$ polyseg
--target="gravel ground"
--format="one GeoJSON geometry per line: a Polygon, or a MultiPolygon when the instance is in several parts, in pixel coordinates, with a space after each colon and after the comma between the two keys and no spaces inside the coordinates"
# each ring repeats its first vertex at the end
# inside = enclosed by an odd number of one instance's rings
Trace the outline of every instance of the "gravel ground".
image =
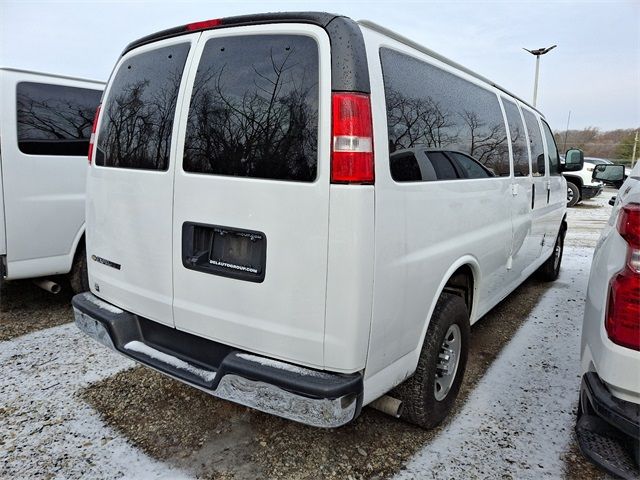
{"type": "Polygon", "coordinates": [[[59,280],[64,290],[56,296],[36,286],[29,280],[20,280],[5,282],[0,285],[0,341],[8,340],[34,331],[52,327],[72,320],[70,302],[72,294],[64,278],[59,280]]]}
{"type": "MultiPolygon", "coordinates": [[[[0,350],[0,363],[4,364],[0,385],[0,478],[178,478],[182,475],[204,478],[383,478],[407,470],[421,477],[425,469],[410,470],[429,460],[428,448],[440,449],[443,439],[462,437],[450,434],[479,413],[477,396],[482,404],[487,387],[508,388],[498,380],[513,368],[500,352],[512,339],[521,336],[517,329],[539,322],[534,311],[554,289],[530,279],[472,328],[472,345],[467,373],[455,415],[441,428],[426,432],[367,408],[353,425],[328,431],[310,428],[219,400],[147,369],[140,367],[81,336],[71,324],[35,331],[72,320],[67,297],[54,296],[22,281],[5,285],[0,308],[0,350]]],[[[572,342],[576,343],[567,362],[573,374],[561,377],[566,401],[529,425],[519,420],[527,411],[541,411],[534,396],[527,396],[527,408],[512,416],[510,404],[501,406],[502,416],[490,409],[493,424],[502,430],[518,429],[520,436],[538,439],[560,414],[558,437],[550,470],[568,478],[597,478],[602,475],[578,453],[571,435],[579,379],[577,378],[578,324],[572,323],[572,342]]],[[[528,462],[524,445],[518,442],[502,444],[490,435],[476,439],[468,431],[465,437],[468,453],[486,445],[489,452],[461,470],[450,464],[440,465],[434,472],[439,477],[452,472],[457,479],[481,471],[485,462],[494,466],[488,476],[510,478],[516,471],[503,452],[512,450],[521,463],[528,462]]],[[[569,211],[569,247],[567,255],[589,256],[602,225],[609,216],[608,191],[599,197],[569,211]]],[[[584,286],[565,277],[577,274],[564,268],[562,281],[578,287],[565,289],[566,295],[556,301],[574,313],[582,308],[584,286]]],[[[531,374],[555,370],[545,362],[532,364],[531,374]]],[[[515,348],[516,359],[528,353],[515,348]]]]}

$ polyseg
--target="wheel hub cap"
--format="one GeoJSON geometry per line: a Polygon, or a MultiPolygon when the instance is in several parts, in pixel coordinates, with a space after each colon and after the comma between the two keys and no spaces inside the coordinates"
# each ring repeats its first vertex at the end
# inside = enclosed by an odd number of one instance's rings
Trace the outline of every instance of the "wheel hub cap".
{"type": "Polygon", "coordinates": [[[446,397],[452,386],[455,380],[458,367],[461,348],[461,332],[459,327],[455,324],[450,326],[445,335],[437,358],[434,389],[434,395],[437,401],[441,401],[446,397]]]}

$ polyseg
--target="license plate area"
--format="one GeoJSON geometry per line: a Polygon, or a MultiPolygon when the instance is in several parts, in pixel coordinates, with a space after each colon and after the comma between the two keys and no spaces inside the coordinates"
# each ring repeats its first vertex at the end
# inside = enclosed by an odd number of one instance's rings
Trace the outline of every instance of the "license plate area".
{"type": "Polygon", "coordinates": [[[261,232],[230,227],[189,222],[184,222],[182,229],[182,261],[185,268],[205,273],[253,282],[262,282],[265,277],[266,255],[266,236],[261,232]]]}

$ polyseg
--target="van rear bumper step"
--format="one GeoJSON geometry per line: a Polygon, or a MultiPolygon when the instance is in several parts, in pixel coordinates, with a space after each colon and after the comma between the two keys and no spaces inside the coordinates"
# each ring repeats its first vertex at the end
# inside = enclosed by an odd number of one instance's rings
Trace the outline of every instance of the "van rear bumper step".
{"type": "Polygon", "coordinates": [[[165,326],[116,307],[87,292],[75,296],[72,301],[76,326],[86,334],[106,346],[143,364],[213,395],[268,413],[313,426],[329,428],[343,425],[358,417],[362,406],[363,382],[361,373],[341,374],[311,369],[254,354],[165,326]]]}

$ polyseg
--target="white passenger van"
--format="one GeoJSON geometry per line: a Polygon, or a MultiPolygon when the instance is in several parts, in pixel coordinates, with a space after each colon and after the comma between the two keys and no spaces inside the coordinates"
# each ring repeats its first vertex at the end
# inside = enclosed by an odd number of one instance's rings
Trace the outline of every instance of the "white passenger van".
{"type": "MultiPolygon", "coordinates": [[[[88,182],[87,243],[91,292],[73,297],[78,328],[122,354],[217,396],[307,424],[332,428],[353,420],[368,403],[427,428],[438,424],[453,406],[465,369],[471,326],[537,269],[549,281],[558,276],[565,230],[566,183],[559,171],[558,155],[551,131],[539,112],[486,79],[375,24],[324,13],[280,13],[226,18],[196,23],[150,35],[129,45],[116,65],[102,104],[88,182]]],[[[580,164],[581,151],[569,152],[566,165],[580,164]]]]}
{"type": "MultiPolygon", "coordinates": [[[[62,76],[5,68],[0,68],[0,277],[8,280],[39,277],[69,273],[72,286],[76,292],[88,290],[84,241],[84,212],[88,149],[93,117],[105,83],[62,76]]],[[[43,283],[55,291],[60,288],[51,282],[43,283]]]]}

